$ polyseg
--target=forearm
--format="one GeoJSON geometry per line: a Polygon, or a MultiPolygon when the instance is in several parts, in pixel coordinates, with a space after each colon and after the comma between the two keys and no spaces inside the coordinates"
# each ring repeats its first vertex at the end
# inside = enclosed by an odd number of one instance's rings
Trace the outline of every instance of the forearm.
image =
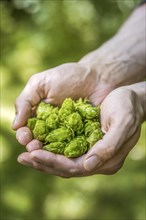
{"type": "Polygon", "coordinates": [[[100,72],[101,76],[100,76],[103,81],[107,80],[108,83],[111,83],[114,88],[119,86],[126,85],[138,82],[143,81],[146,76],[146,45],[145,41],[146,35],[145,24],[144,19],[145,21],[145,15],[146,5],[143,5],[135,10],[131,15],[124,25],[123,25],[119,31],[114,37],[104,44],[98,49],[90,53],[81,59],[79,62],[88,65],[96,71],[100,72]]]}

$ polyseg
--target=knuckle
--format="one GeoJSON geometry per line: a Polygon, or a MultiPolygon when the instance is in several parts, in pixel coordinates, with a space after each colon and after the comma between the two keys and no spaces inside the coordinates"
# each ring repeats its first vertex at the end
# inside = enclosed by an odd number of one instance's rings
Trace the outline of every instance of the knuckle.
{"type": "Polygon", "coordinates": [[[33,163],[32,163],[34,168],[37,168],[35,169],[39,168],[40,164],[37,162],[33,161],[33,163]]]}
{"type": "Polygon", "coordinates": [[[39,80],[38,74],[35,74],[31,76],[28,81],[26,85],[25,89],[29,89],[31,86],[31,88],[35,86],[35,84],[37,84],[39,80]]]}
{"type": "Polygon", "coordinates": [[[105,140],[105,135],[103,138],[104,146],[103,148],[103,143],[100,148],[101,149],[98,148],[99,155],[102,155],[100,157],[102,158],[100,159],[104,161],[113,157],[117,149],[117,147],[113,146],[116,144],[113,143],[109,144],[109,142],[106,138],[105,140]]]}
{"type": "Polygon", "coordinates": [[[38,74],[36,74],[38,73],[34,74],[31,76],[30,77],[28,82],[34,81],[37,77],[38,74]]]}
{"type": "Polygon", "coordinates": [[[33,161],[33,168],[34,168],[40,171],[44,171],[44,169],[40,163],[38,162],[33,161]]]}
{"type": "Polygon", "coordinates": [[[114,156],[115,152],[115,148],[111,146],[108,145],[105,149],[104,156],[107,160],[107,158],[112,158],[114,156]]]}
{"type": "Polygon", "coordinates": [[[126,124],[130,126],[129,127],[133,125],[135,120],[134,121],[135,118],[135,116],[132,109],[127,116],[126,120],[125,121],[126,124]]]}
{"type": "Polygon", "coordinates": [[[20,96],[18,96],[15,101],[15,107],[17,107],[20,102],[20,96]]]}

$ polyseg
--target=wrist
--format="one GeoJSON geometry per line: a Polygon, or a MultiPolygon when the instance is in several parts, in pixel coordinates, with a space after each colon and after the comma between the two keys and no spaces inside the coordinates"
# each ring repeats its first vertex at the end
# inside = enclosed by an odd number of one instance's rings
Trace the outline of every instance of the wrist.
{"type": "Polygon", "coordinates": [[[88,54],[79,61],[79,63],[83,64],[88,66],[95,71],[99,78],[101,82],[105,82],[109,84],[114,88],[116,88],[120,86],[123,86],[136,83],[137,82],[143,81],[143,80],[145,76],[145,66],[139,63],[129,55],[129,53],[125,52],[127,51],[122,49],[120,41],[115,37],[103,45],[98,49],[88,54]]]}

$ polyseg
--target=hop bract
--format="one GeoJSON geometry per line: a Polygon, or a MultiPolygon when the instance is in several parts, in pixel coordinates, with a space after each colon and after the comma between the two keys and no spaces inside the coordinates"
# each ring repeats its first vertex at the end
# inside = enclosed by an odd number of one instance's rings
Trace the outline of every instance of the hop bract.
{"type": "Polygon", "coordinates": [[[100,118],[100,110],[99,106],[94,106],[86,99],[79,99],[75,101],[70,98],[66,98],[60,107],[56,107],[50,104],[42,102],[37,106],[36,112],[36,116],[28,119],[27,125],[32,132],[34,138],[42,142],[43,144],[43,149],[57,154],[62,154],[66,156],[71,158],[78,157],[86,153],[98,140],[102,139],[103,135],[104,135],[101,129],[100,118]]]}

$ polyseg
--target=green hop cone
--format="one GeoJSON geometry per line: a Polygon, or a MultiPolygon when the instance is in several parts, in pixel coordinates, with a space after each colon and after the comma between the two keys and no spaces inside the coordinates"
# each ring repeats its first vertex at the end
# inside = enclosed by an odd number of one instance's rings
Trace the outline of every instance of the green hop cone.
{"type": "Polygon", "coordinates": [[[54,107],[53,105],[42,102],[39,104],[36,110],[36,117],[28,119],[27,125],[32,132],[34,138],[42,142],[44,146],[43,149],[54,153],[61,154],[71,158],[78,157],[82,155],[88,151],[95,143],[103,137],[103,132],[101,131],[100,116],[100,110],[99,106],[94,107],[90,104],[89,100],[80,98],[78,101],[74,101],[70,98],[66,98],[60,107],[54,107]]]}
{"type": "Polygon", "coordinates": [[[78,112],[73,112],[75,113],[70,114],[65,121],[66,126],[70,126],[77,135],[78,135],[82,134],[84,130],[83,127],[84,127],[83,124],[82,118],[78,112]]]}
{"type": "Polygon", "coordinates": [[[27,126],[32,132],[34,128],[37,120],[37,118],[29,118],[27,124],[27,126]]]}
{"type": "Polygon", "coordinates": [[[35,125],[35,126],[32,132],[33,132],[33,135],[35,139],[39,140],[44,142],[45,140],[45,138],[47,134],[46,124],[45,121],[38,119],[37,118],[35,125]]]}
{"type": "Polygon", "coordinates": [[[70,141],[71,142],[67,144],[64,151],[64,155],[71,158],[79,157],[85,153],[87,151],[88,147],[88,142],[87,142],[85,137],[83,136],[78,136],[76,137],[70,141]]]}
{"type": "Polygon", "coordinates": [[[65,142],[53,142],[49,144],[48,144],[43,147],[43,149],[57,154],[63,154],[64,152],[64,151],[66,144],[65,142]]]}
{"type": "Polygon", "coordinates": [[[54,113],[50,114],[50,115],[46,120],[46,125],[49,130],[53,130],[58,128],[59,126],[59,118],[57,114],[55,113],[54,113]]]}
{"type": "Polygon", "coordinates": [[[85,123],[84,128],[84,132],[85,136],[89,137],[92,133],[94,130],[99,129],[100,130],[101,129],[100,126],[100,122],[98,121],[87,120],[85,123]]]}
{"type": "Polygon", "coordinates": [[[74,137],[74,133],[72,129],[64,127],[59,127],[61,128],[58,128],[50,132],[47,136],[45,140],[46,143],[56,142],[60,141],[59,142],[65,141],[69,141],[74,137]]]}
{"type": "Polygon", "coordinates": [[[75,106],[77,110],[84,119],[94,119],[99,117],[100,111],[99,106],[95,107],[93,107],[90,103],[89,105],[88,100],[84,99],[86,100],[79,99],[76,103],[75,106]]]}
{"type": "Polygon", "coordinates": [[[61,121],[63,121],[67,118],[66,117],[73,113],[75,109],[74,105],[74,101],[70,98],[68,98],[63,101],[65,102],[63,102],[61,107],[59,111],[59,117],[61,121]]]}
{"type": "Polygon", "coordinates": [[[52,115],[53,113],[58,115],[59,109],[58,107],[53,107],[52,111],[52,115]]]}
{"type": "Polygon", "coordinates": [[[53,106],[47,103],[41,102],[40,103],[37,108],[36,113],[37,118],[39,119],[43,119],[44,120],[51,114],[53,110],[53,106]]]}
{"type": "Polygon", "coordinates": [[[89,144],[89,149],[98,141],[101,139],[102,139],[103,135],[103,132],[101,130],[97,129],[96,130],[95,129],[87,139],[87,141],[89,144]]]}

